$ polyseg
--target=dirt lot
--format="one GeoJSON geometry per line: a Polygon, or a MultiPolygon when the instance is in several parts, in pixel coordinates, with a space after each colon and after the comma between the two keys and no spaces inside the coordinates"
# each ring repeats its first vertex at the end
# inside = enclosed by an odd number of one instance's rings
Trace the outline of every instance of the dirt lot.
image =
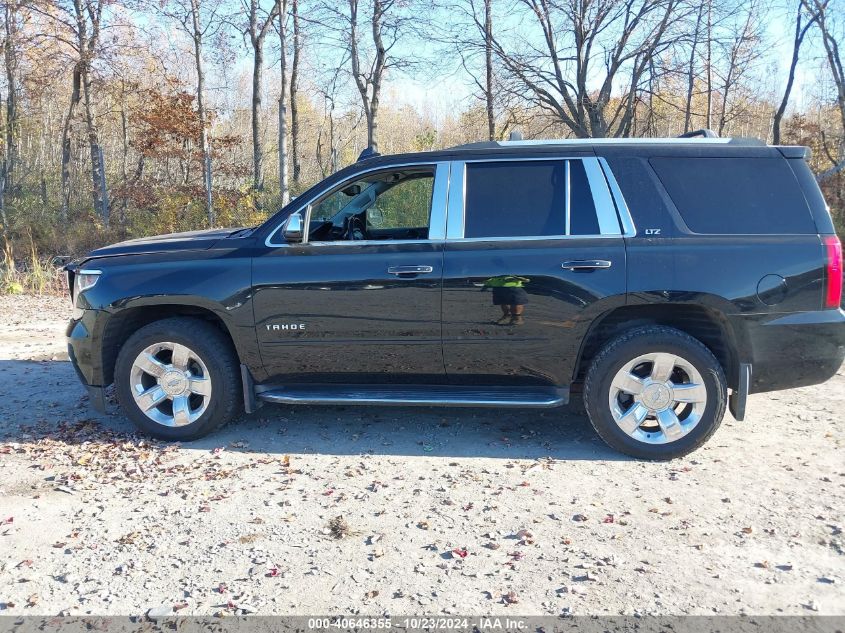
{"type": "Polygon", "coordinates": [[[74,614],[191,613],[480,614],[845,614],[845,414],[845,372],[823,386],[751,397],[749,418],[740,424],[729,418],[707,446],[688,458],[667,463],[640,463],[611,452],[594,436],[579,406],[552,412],[482,410],[267,407],[200,442],[169,446],[139,438],[113,404],[107,417],[90,411],[64,351],[63,330],[70,306],[63,298],[0,297],[0,614],[74,614]]]}

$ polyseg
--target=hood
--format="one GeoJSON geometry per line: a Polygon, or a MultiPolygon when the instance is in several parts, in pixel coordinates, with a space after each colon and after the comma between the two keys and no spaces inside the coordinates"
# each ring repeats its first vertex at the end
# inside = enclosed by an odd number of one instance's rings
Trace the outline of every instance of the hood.
{"type": "Polygon", "coordinates": [[[114,256],[119,255],[155,253],[185,250],[205,250],[213,246],[222,239],[244,230],[242,229],[225,228],[227,229],[211,229],[154,236],[130,240],[110,245],[94,250],[88,254],[89,258],[114,256]]]}

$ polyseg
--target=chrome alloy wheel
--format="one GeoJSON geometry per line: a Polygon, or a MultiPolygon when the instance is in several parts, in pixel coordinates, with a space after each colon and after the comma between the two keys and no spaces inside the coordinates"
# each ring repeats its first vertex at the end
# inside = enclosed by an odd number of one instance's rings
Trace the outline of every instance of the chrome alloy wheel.
{"type": "Polygon", "coordinates": [[[707,391],[701,374],[689,361],[677,355],[661,352],[641,355],[627,363],[617,372],[611,384],[609,395],[609,405],[615,422],[626,434],[639,441],[651,444],[663,444],[675,441],[685,436],[697,426],[705,410],[707,402],[707,391]]]}
{"type": "Polygon", "coordinates": [[[197,420],[206,410],[212,394],[211,380],[206,365],[198,355],[185,345],[171,342],[161,342],[147,347],[134,360],[130,374],[131,391],[136,404],[145,415],[156,423],[169,427],[185,426],[197,420]]]}

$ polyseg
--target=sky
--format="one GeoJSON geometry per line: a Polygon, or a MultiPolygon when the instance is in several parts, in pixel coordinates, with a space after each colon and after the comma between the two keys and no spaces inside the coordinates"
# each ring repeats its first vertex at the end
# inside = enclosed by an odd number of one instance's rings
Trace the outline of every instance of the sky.
{"type": "MultiPolygon", "coordinates": [[[[423,72],[389,72],[384,85],[382,103],[396,107],[407,105],[432,116],[436,121],[479,102],[474,96],[475,88],[466,74],[444,60],[448,58],[442,45],[438,45],[433,37],[415,41],[412,49],[396,48],[400,55],[426,58],[434,62],[422,65],[429,69],[440,66],[445,71],[434,77],[430,70],[423,72]]],[[[792,55],[793,13],[774,9],[764,31],[764,47],[767,52],[767,69],[777,68],[768,81],[774,98],[780,99],[792,55]]],[[[249,52],[238,36],[231,42],[237,54],[234,63],[227,64],[221,74],[212,74],[209,83],[213,99],[237,108],[248,98],[251,63],[249,52]]],[[[814,34],[805,40],[791,101],[791,108],[801,109],[803,102],[818,93],[820,82],[826,82],[822,45],[814,34]]],[[[278,57],[277,36],[272,31],[268,38],[266,57],[268,67],[266,72],[267,100],[273,99],[278,87],[278,57]]],[[[305,56],[311,66],[334,67],[336,51],[313,40],[308,43],[305,56]]],[[[357,106],[358,96],[350,79],[339,107],[357,106]]],[[[510,18],[504,18],[504,27],[527,33],[526,27],[510,18]]],[[[167,35],[176,49],[183,45],[177,42],[171,29],[167,35]]],[[[317,71],[304,73],[306,79],[317,75],[317,71]]],[[[781,0],[791,5],[795,0],[781,0]]]]}

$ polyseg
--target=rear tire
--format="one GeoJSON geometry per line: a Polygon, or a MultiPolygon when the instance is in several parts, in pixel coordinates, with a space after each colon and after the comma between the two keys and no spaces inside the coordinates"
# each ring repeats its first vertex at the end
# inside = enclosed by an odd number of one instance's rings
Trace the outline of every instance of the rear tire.
{"type": "Polygon", "coordinates": [[[623,453],[640,459],[667,460],[688,454],[703,445],[718,428],[725,413],[727,390],[723,368],[707,347],[691,336],[674,328],[663,326],[646,326],[630,330],[607,343],[591,363],[584,385],[584,402],[591,424],[606,443],[623,453]]]}
{"type": "Polygon", "coordinates": [[[144,433],[160,439],[175,441],[187,441],[203,437],[236,416],[242,408],[242,390],[236,354],[229,338],[214,325],[196,318],[176,317],[150,323],[134,333],[121,348],[116,361],[114,380],[118,399],[125,414],[144,433]]]}

